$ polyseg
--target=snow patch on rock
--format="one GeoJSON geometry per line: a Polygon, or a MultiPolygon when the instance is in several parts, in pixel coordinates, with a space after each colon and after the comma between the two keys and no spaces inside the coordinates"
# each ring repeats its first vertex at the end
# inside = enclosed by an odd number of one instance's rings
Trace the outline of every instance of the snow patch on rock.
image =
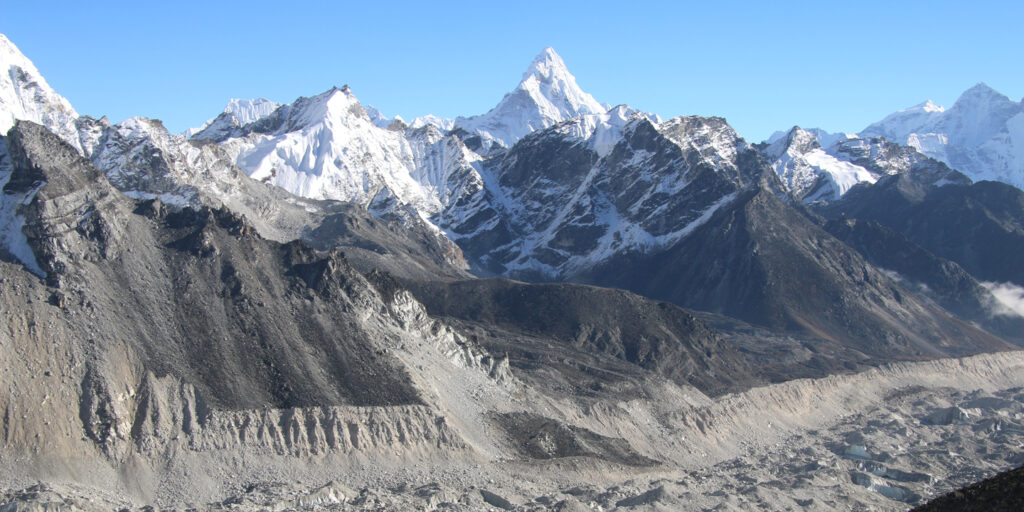
{"type": "Polygon", "coordinates": [[[23,231],[25,224],[25,218],[17,212],[20,207],[31,202],[35,195],[45,182],[40,183],[29,192],[22,194],[9,194],[3,190],[10,179],[13,170],[8,153],[6,138],[0,137],[0,195],[0,248],[20,262],[30,271],[40,277],[45,277],[45,273],[39,265],[23,231]]]}

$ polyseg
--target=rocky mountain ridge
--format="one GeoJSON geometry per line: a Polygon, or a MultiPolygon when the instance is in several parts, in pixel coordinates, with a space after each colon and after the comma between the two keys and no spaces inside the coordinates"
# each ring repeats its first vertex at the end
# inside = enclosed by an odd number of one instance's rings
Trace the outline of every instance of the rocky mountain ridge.
{"type": "MultiPolygon", "coordinates": [[[[80,116],[74,122],[79,135],[71,141],[122,193],[180,207],[223,206],[249,219],[262,235],[282,242],[302,238],[321,248],[346,245],[366,269],[381,266],[394,273],[422,279],[436,274],[461,278],[467,267],[478,274],[541,280],[571,280],[617,286],[701,310],[723,313],[775,329],[797,329],[839,339],[858,331],[855,320],[794,319],[785,291],[803,280],[790,261],[765,259],[765,244],[821,270],[818,278],[837,282],[870,296],[866,288],[897,289],[885,274],[865,281],[853,267],[827,259],[857,257],[841,243],[824,242],[838,253],[809,247],[803,257],[798,240],[773,235],[773,224],[756,221],[768,217],[798,233],[815,223],[786,199],[828,205],[884,177],[912,174],[919,189],[968,184],[971,180],[910,148],[879,139],[838,138],[826,151],[817,140],[822,134],[795,129],[770,145],[749,145],[721,118],[681,117],[666,121],[621,105],[607,110],[579,88],[556,53],[548,47],[529,66],[519,87],[487,116],[498,120],[515,94],[527,94],[530,107],[515,108],[540,120],[522,125],[496,149],[481,149],[484,134],[463,117],[447,132],[429,123],[414,129],[397,120],[382,127],[380,115],[364,108],[346,86],[282,106],[264,102],[236,102],[189,139],[168,133],[158,122],[135,117],[117,124],[80,116]],[[351,236],[352,219],[342,222],[333,199],[349,202],[348,213],[367,219],[359,225],[394,224],[387,236],[378,228],[351,236]],[[680,279],[653,281],[655,261],[674,269],[681,263],[694,269],[695,283],[680,279]],[[724,221],[734,229],[739,219],[741,237],[761,240],[754,244],[711,234],[724,221]],[[762,269],[751,275],[740,272],[747,264],[762,269]],[[277,192],[280,188],[296,193],[301,199],[277,192]],[[708,274],[700,266],[720,269],[708,274]]],[[[818,291],[805,298],[824,302],[830,285],[804,283],[818,291]]],[[[921,315],[907,312],[898,325],[921,315]]]]}

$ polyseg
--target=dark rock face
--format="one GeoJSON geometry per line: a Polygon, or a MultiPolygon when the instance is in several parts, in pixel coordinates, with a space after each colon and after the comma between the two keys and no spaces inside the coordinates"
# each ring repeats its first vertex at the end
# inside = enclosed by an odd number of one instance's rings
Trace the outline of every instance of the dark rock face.
{"type": "Polygon", "coordinates": [[[884,178],[872,186],[855,187],[841,200],[821,208],[820,212],[830,218],[846,217],[874,221],[901,234],[937,256],[956,262],[974,277],[983,281],[1010,282],[1024,286],[1024,263],[1018,255],[1024,254],[1024,191],[999,182],[982,182],[971,185],[932,186],[931,175],[911,172],[884,178]]]}
{"type": "Polygon", "coordinates": [[[941,310],[919,301],[849,248],[765,189],[747,191],[728,208],[721,209],[707,222],[677,244],[659,252],[626,254],[578,278],[594,284],[625,288],[652,298],[669,301],[690,308],[720,313],[777,330],[795,330],[840,343],[876,357],[924,357],[972,353],[978,350],[1006,348],[1005,342],[957,320],[941,310]]]}
{"type": "Polygon", "coordinates": [[[988,290],[956,263],[936,256],[911,241],[905,236],[889,229],[873,221],[859,221],[852,219],[835,219],[824,225],[825,230],[859,252],[875,267],[897,273],[902,286],[932,299],[947,310],[966,320],[977,323],[989,331],[1015,343],[1024,342],[1024,318],[1013,316],[993,314],[993,298],[988,290]]]}
{"type": "Polygon", "coordinates": [[[668,122],[657,131],[649,122],[641,121],[607,157],[601,169],[601,175],[607,176],[600,193],[610,199],[624,219],[639,226],[648,233],[656,237],[675,233],[689,225],[720,200],[757,180],[765,170],[754,152],[719,118],[682,117],[668,122]],[[717,152],[716,145],[738,149],[732,158],[717,152]]]}
{"type": "Polygon", "coordinates": [[[968,512],[1010,512],[1024,509],[1024,468],[1017,468],[935,499],[928,503],[914,508],[912,512],[943,512],[947,511],[968,512]]]}
{"type": "MultiPolygon", "coordinates": [[[[170,211],[155,200],[137,204],[120,195],[97,170],[65,144],[40,126],[20,122],[8,138],[14,171],[6,189],[39,188],[33,200],[19,210],[26,218],[25,233],[50,286],[60,293],[67,312],[53,319],[94,344],[94,357],[102,360],[111,350],[126,350],[137,374],[172,375],[195,386],[210,406],[228,409],[352,404],[361,405],[419,404],[420,400],[405,374],[391,358],[380,355],[371,340],[382,338],[359,315],[386,308],[379,296],[339,252],[318,253],[300,241],[283,245],[260,238],[244,220],[228,211],[211,209],[170,211]]],[[[89,390],[105,389],[98,374],[87,380],[89,390]]]]}
{"type": "Polygon", "coordinates": [[[603,154],[576,133],[584,121],[575,119],[525,137],[507,151],[486,161],[482,171],[488,186],[452,206],[438,219],[482,272],[538,280],[560,280],[624,250],[663,243],[663,239],[678,238],[688,226],[742,187],[759,180],[765,169],[758,156],[721,118],[684,117],[656,126],[644,118],[633,119],[625,127],[616,145],[603,154]]]}
{"type": "Polygon", "coordinates": [[[20,122],[7,135],[7,148],[13,169],[11,177],[4,189],[5,193],[25,192],[45,182],[47,194],[54,196],[66,195],[87,187],[90,182],[97,180],[100,173],[93,168],[80,156],[76,150],[57,139],[45,128],[37,124],[26,122],[20,122]],[[47,154],[53,167],[69,168],[69,172],[48,173],[43,165],[32,160],[33,155],[47,154]]]}
{"type": "Polygon", "coordinates": [[[95,242],[83,251],[81,257],[93,260],[117,256],[118,248],[114,239],[124,230],[123,221],[115,217],[105,219],[94,215],[96,209],[117,200],[119,193],[76,150],[59,139],[42,126],[20,121],[7,135],[7,153],[12,168],[9,180],[2,190],[4,194],[20,195],[31,203],[20,206],[18,212],[27,219],[23,231],[48,284],[59,287],[62,272],[67,266],[66,248],[61,243],[61,235],[76,231],[95,242]]]}
{"type": "Polygon", "coordinates": [[[325,200],[321,206],[325,212],[315,220],[314,224],[303,229],[301,239],[318,250],[338,249],[344,251],[348,261],[360,272],[367,272],[378,269],[407,278],[426,279],[462,279],[470,275],[465,269],[465,260],[459,247],[438,234],[418,218],[399,219],[390,214],[379,217],[356,205],[325,200]]]}
{"type": "MultiPolygon", "coordinates": [[[[1023,319],[1000,310],[993,295],[978,280],[992,280],[996,275],[1009,276],[990,267],[996,266],[1005,269],[1010,263],[999,259],[1002,247],[1014,247],[1015,242],[1009,234],[1018,216],[1005,210],[1018,201],[1011,197],[986,197],[984,206],[976,207],[965,203],[971,195],[980,192],[966,176],[942,163],[921,154],[911,147],[903,146],[876,138],[842,140],[829,147],[827,152],[838,159],[863,167],[880,180],[875,184],[862,183],[854,187],[843,198],[813,201],[812,208],[832,219],[826,224],[809,215],[811,219],[858,252],[908,290],[936,303],[950,312],[1007,339],[1019,341],[1023,319]],[[996,235],[989,225],[1001,225],[1007,232],[996,235]],[[986,268],[988,278],[975,273],[978,268],[986,268]],[[993,211],[978,214],[978,210],[993,211]]],[[[778,158],[780,151],[796,145],[798,150],[818,147],[812,134],[794,128],[784,140],[759,147],[769,158],[778,158]]]]}
{"type": "Polygon", "coordinates": [[[752,374],[751,364],[731,346],[721,340],[715,331],[683,309],[668,303],[652,301],[625,291],[570,284],[528,284],[502,279],[485,279],[447,283],[412,283],[408,285],[430,314],[460,320],[483,329],[497,329],[513,335],[505,338],[498,336],[482,343],[494,354],[508,353],[512,366],[533,367],[544,365],[567,366],[565,373],[575,373],[571,366],[576,363],[595,368],[621,365],[607,361],[612,358],[661,375],[681,384],[691,384],[710,394],[745,387],[757,381],[752,374]]]}
{"type": "Polygon", "coordinates": [[[929,187],[945,184],[967,185],[971,183],[970,179],[943,163],[928,157],[918,152],[914,148],[893,143],[881,138],[869,138],[867,139],[853,139],[842,141],[833,150],[841,159],[863,167],[879,176],[894,175],[912,176],[917,186],[929,187]]]}
{"type": "MultiPolygon", "coordinates": [[[[486,272],[535,281],[566,280],[620,288],[689,308],[723,314],[774,330],[812,335],[844,346],[868,358],[921,358],[965,354],[1007,347],[1003,341],[959,320],[929,301],[920,299],[864,259],[862,255],[817,226],[816,216],[791,205],[778,179],[756,149],[745,142],[720,118],[681,117],[656,126],[643,118],[627,123],[618,142],[603,155],[577,136],[573,120],[527,136],[506,153],[485,163],[488,187],[480,192],[465,223],[450,228],[471,261],[486,272]]],[[[883,176],[894,172],[918,196],[940,184],[965,182],[963,175],[908,148],[878,140],[843,142],[838,150],[845,158],[883,176]]],[[[975,303],[973,319],[985,313],[975,303]]]]}

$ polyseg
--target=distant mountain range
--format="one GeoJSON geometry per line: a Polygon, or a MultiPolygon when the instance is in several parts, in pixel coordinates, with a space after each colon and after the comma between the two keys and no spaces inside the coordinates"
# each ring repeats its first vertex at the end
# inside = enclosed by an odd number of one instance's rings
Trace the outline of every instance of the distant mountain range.
{"type": "MultiPolygon", "coordinates": [[[[41,123],[83,153],[119,190],[133,198],[155,198],[174,206],[224,205],[244,215],[269,237],[283,241],[299,237],[325,247],[330,215],[318,201],[337,200],[416,233],[415,266],[389,265],[396,273],[422,276],[440,264],[447,276],[466,272],[544,281],[577,281],[624,288],[689,307],[722,313],[776,328],[825,333],[836,339],[940,339],[961,334],[930,303],[910,304],[908,294],[895,301],[891,273],[865,277],[866,255],[820,231],[824,221],[799,206],[801,202],[828,216],[853,215],[886,225],[940,256],[958,262],[979,279],[1024,285],[1023,275],[1010,260],[993,270],[982,256],[931,242],[972,234],[953,232],[941,236],[918,225],[902,226],[881,217],[897,203],[868,207],[894,177],[913,182],[918,195],[930,197],[945,189],[974,190],[970,176],[993,176],[1011,183],[1023,172],[1013,158],[1020,106],[982,85],[970,89],[948,112],[929,103],[892,115],[855,136],[794,128],[761,144],[750,145],[721,118],[681,117],[665,121],[623,105],[608,108],[580,89],[555,50],[546,47],[530,64],[518,86],[486,114],[452,119],[424,118],[408,123],[363,106],[347,86],[281,105],[265,100],[232,100],[222,113],[184,135],[169,134],[159,122],[136,117],[116,124],[77,115],[5,38],[4,120],[25,119],[41,123]],[[876,293],[888,311],[910,308],[897,322],[862,300],[876,293]],[[979,169],[978,159],[999,142],[1000,167],[979,169]],[[835,313],[808,315],[810,303],[844,305],[835,313]],[[929,154],[970,164],[965,173],[956,172],[929,154]],[[254,186],[244,175],[295,195],[275,198],[272,189],[254,186]],[[937,314],[926,328],[915,323],[937,314]],[[826,281],[804,283],[813,274],[826,281]]],[[[19,234],[6,230],[5,241],[11,254],[25,254],[19,234]]],[[[1015,202],[1002,226],[1020,221],[1015,202]]],[[[995,301],[976,287],[975,303],[995,301]]]]}
{"type": "Polygon", "coordinates": [[[1024,103],[1013,101],[983,83],[979,83],[963,93],[949,110],[928,101],[895,113],[855,134],[829,133],[818,129],[802,130],[797,127],[787,132],[777,132],[768,139],[777,170],[795,194],[807,201],[837,198],[858,182],[874,182],[878,177],[858,166],[851,166],[843,156],[845,149],[859,139],[884,138],[888,141],[911,147],[920,153],[955,168],[974,181],[999,181],[1024,189],[1024,103]],[[809,143],[810,138],[816,139],[816,144],[809,143]]]}

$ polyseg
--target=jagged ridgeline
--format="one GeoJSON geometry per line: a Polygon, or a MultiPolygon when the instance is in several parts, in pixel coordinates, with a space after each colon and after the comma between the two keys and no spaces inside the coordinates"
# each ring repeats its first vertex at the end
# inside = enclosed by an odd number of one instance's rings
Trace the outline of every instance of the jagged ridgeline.
{"type": "Polygon", "coordinates": [[[1005,183],[971,181],[984,173],[963,163],[1003,155],[993,176],[1013,184],[1014,153],[997,148],[1019,104],[977,86],[947,112],[925,104],[912,116],[897,115],[857,136],[794,128],[762,144],[749,144],[721,118],[688,116],[667,120],[627,107],[602,104],[581,89],[556,52],[548,47],[530,64],[517,87],[486,114],[455,118],[392,119],[359,102],[348,85],[282,105],[268,100],[232,100],[224,112],[182,135],[170,134],[159,121],[136,117],[118,123],[78,115],[6,38],[0,40],[0,343],[0,490],[2,502],[64,508],[178,507],[523,510],[716,508],[903,508],[1019,462],[1024,361],[1015,349],[1024,338],[1019,249],[1024,240],[1024,192],[1005,183]],[[977,109],[996,114],[972,139],[955,121],[977,109]]]}

